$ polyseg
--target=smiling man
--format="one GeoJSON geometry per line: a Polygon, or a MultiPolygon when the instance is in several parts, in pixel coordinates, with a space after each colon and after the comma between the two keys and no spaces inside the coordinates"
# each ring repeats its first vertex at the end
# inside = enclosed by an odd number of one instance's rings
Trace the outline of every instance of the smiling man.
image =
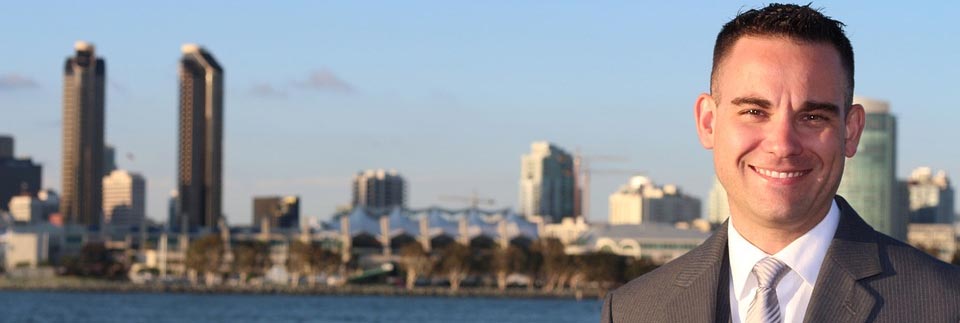
{"type": "Polygon", "coordinates": [[[807,6],[772,4],[762,9],[743,12],[723,27],[715,43],[710,93],[698,96],[695,106],[696,127],[703,147],[713,150],[715,172],[728,194],[731,217],[711,238],[694,250],[606,295],[602,321],[607,322],[960,322],[960,270],[872,229],[841,196],[836,196],[846,158],[854,157],[864,125],[864,107],[853,104],[854,72],[853,51],[840,23],[807,6]]]}

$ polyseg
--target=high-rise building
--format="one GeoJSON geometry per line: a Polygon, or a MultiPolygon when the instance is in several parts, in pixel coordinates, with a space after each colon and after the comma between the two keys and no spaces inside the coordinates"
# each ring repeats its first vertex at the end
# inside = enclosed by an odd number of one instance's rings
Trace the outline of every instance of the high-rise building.
{"type": "Polygon", "coordinates": [[[562,218],[574,216],[575,187],[573,159],[569,153],[548,142],[540,141],[531,144],[531,152],[522,156],[521,165],[519,203],[520,201],[520,214],[543,216],[549,223],[559,223],[562,218]]]}
{"type": "Polygon", "coordinates": [[[37,195],[38,200],[42,202],[43,209],[42,211],[41,220],[48,221],[51,215],[59,212],[60,206],[60,196],[54,190],[50,189],[43,189],[38,192],[37,195]]]}
{"type": "Polygon", "coordinates": [[[64,73],[62,163],[62,183],[61,212],[69,222],[85,225],[97,225],[101,222],[103,162],[106,67],[103,59],[96,57],[94,45],[79,40],[75,45],[75,55],[66,59],[64,73]]]}
{"type": "Polygon", "coordinates": [[[42,166],[34,163],[31,159],[0,158],[0,210],[8,210],[8,204],[13,197],[21,195],[36,196],[40,188],[42,181],[42,166]]]}
{"type": "Polygon", "coordinates": [[[12,136],[6,135],[0,135],[0,159],[4,159],[13,158],[14,154],[14,141],[12,136]]]}
{"type": "Polygon", "coordinates": [[[107,176],[103,178],[103,199],[104,223],[119,227],[139,227],[145,219],[146,189],[146,182],[142,175],[122,170],[115,170],[107,176]]]}
{"type": "Polygon", "coordinates": [[[115,147],[105,144],[104,148],[103,167],[103,172],[104,176],[109,175],[112,171],[116,170],[115,147]]]}
{"type": "Polygon", "coordinates": [[[223,131],[223,69],[208,51],[196,44],[187,44],[182,47],[182,58],[179,65],[180,95],[179,102],[179,149],[178,172],[179,211],[177,223],[185,223],[191,228],[216,226],[222,214],[222,153],[223,131]]]}
{"type": "Polygon", "coordinates": [[[398,174],[396,170],[388,170],[379,169],[377,170],[366,170],[355,175],[353,180],[352,199],[352,205],[355,207],[359,206],[387,208],[392,207],[405,207],[406,195],[405,180],[398,174]]]}
{"type": "Polygon", "coordinates": [[[49,190],[40,190],[35,197],[27,194],[16,196],[10,199],[9,204],[9,211],[15,221],[22,223],[42,223],[47,221],[47,217],[51,214],[57,212],[59,205],[59,199],[56,193],[49,190]]]}
{"type": "Polygon", "coordinates": [[[168,215],[167,226],[168,230],[173,231],[178,231],[182,228],[182,223],[178,222],[185,219],[179,217],[180,212],[178,211],[179,205],[179,195],[177,190],[173,190],[170,192],[170,196],[167,203],[168,207],[168,215]]]}
{"type": "Polygon", "coordinates": [[[954,191],[945,171],[941,170],[934,175],[930,167],[920,167],[913,171],[908,181],[910,222],[913,223],[931,223],[952,224],[954,221],[954,191]]]}
{"type": "Polygon", "coordinates": [[[890,112],[890,108],[887,102],[860,97],[854,97],[854,103],[862,104],[866,113],[865,126],[855,156],[846,160],[843,176],[837,193],[844,197],[865,221],[876,230],[901,240],[906,240],[907,214],[896,214],[899,208],[897,195],[898,187],[895,175],[897,154],[896,143],[896,119],[890,112]]]}
{"type": "Polygon", "coordinates": [[[628,183],[609,196],[609,224],[630,224],[653,223],[671,224],[690,221],[700,218],[701,212],[701,203],[699,199],[682,193],[675,185],[668,185],[658,186],[648,178],[644,176],[633,176],[628,183]]]}
{"type": "Polygon", "coordinates": [[[285,229],[298,228],[300,215],[299,207],[300,201],[299,197],[295,196],[272,196],[270,197],[255,197],[253,203],[253,226],[256,227],[262,225],[264,221],[268,222],[270,228],[281,228],[285,229]]]}
{"type": "Polygon", "coordinates": [[[718,178],[715,177],[713,186],[709,192],[708,207],[708,220],[712,223],[721,223],[727,220],[730,216],[730,211],[728,197],[724,187],[723,187],[718,178]]]}
{"type": "Polygon", "coordinates": [[[43,212],[42,202],[35,198],[29,195],[18,195],[20,196],[15,196],[9,200],[8,209],[14,220],[19,223],[33,223],[38,222],[43,212]]]}

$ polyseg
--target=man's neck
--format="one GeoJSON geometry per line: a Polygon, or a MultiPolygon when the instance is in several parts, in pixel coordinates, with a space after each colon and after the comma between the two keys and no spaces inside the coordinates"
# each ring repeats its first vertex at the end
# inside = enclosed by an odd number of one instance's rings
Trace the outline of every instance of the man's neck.
{"type": "Polygon", "coordinates": [[[736,212],[732,212],[730,221],[733,226],[743,238],[764,252],[770,255],[776,254],[798,238],[802,236],[812,229],[824,219],[829,211],[832,204],[829,204],[824,207],[817,208],[810,216],[802,217],[800,221],[767,221],[755,220],[765,218],[756,216],[750,217],[738,217],[736,212]]]}

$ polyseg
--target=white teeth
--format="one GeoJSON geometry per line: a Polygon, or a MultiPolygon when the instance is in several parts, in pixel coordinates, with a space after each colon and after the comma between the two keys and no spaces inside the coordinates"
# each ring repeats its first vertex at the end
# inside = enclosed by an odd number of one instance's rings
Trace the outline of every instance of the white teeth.
{"type": "Polygon", "coordinates": [[[768,177],[777,178],[793,178],[801,176],[804,172],[779,172],[760,168],[754,167],[757,172],[768,177]]]}

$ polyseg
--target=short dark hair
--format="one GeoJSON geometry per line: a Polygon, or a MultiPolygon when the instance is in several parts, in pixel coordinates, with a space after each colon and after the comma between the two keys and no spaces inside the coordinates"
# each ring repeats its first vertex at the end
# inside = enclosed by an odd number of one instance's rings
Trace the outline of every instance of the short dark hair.
{"type": "Polygon", "coordinates": [[[772,3],[761,9],[753,9],[740,13],[734,18],[723,26],[717,37],[714,49],[711,77],[711,90],[713,92],[720,63],[729,52],[738,39],[745,36],[765,36],[784,37],[797,41],[813,43],[827,43],[831,45],[838,51],[842,66],[846,73],[847,85],[847,106],[851,105],[854,85],[854,59],[852,46],[843,29],[845,25],[841,22],[824,15],[817,9],[811,8],[810,4],[804,5],[772,3]]]}

